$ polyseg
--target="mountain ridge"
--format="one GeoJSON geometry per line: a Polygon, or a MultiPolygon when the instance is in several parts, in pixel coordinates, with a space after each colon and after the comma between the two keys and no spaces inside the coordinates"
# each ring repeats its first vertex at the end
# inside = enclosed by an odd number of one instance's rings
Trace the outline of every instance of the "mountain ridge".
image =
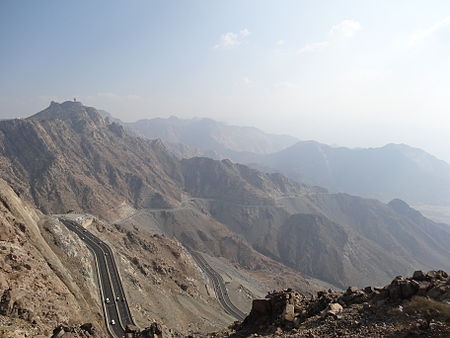
{"type": "MultiPolygon", "coordinates": [[[[266,174],[241,164],[198,157],[183,160],[173,156],[163,142],[129,135],[124,128],[103,118],[97,110],[70,102],[53,105],[29,119],[0,122],[0,173],[17,191],[45,212],[64,212],[71,209],[90,213],[112,221],[123,218],[125,210],[145,210],[145,218],[138,212],[128,217],[127,227],[137,227],[143,231],[159,231],[176,238],[189,247],[217,257],[223,257],[256,273],[262,269],[281,272],[279,283],[285,283],[284,277],[292,273],[281,264],[292,266],[300,275],[326,279],[329,283],[344,287],[349,283],[362,285],[371,281],[384,282],[396,274],[404,274],[415,268],[448,268],[449,251],[444,244],[450,240],[450,233],[437,224],[424,218],[412,218],[381,202],[343,194],[333,194],[324,189],[298,183],[280,174],[266,174]],[[342,268],[323,274],[330,259],[338,259],[342,268]],[[302,246],[299,257],[297,250],[284,250],[283,244],[295,239],[288,247],[297,248],[305,237],[311,241],[302,246]],[[333,248],[335,254],[331,255],[325,250],[318,250],[321,246],[333,248]],[[334,231],[345,240],[338,241],[330,235],[334,231]],[[318,269],[309,269],[315,262],[323,262],[318,269]],[[300,257],[303,264],[296,264],[300,257]]],[[[296,276],[299,285],[308,289],[308,282],[296,276]]]]}
{"type": "Polygon", "coordinates": [[[278,135],[265,133],[254,127],[245,127],[229,125],[207,118],[181,119],[173,116],[166,119],[162,118],[147,119],[124,124],[129,128],[139,133],[143,136],[151,138],[160,138],[166,142],[187,144],[205,151],[211,150],[219,153],[238,152],[251,152],[265,154],[280,150],[293,143],[297,140],[295,137],[284,135],[278,135]]]}
{"type": "Polygon", "coordinates": [[[376,198],[386,202],[396,197],[407,201],[412,204],[422,204],[420,203],[450,205],[450,165],[420,149],[401,144],[390,144],[376,148],[361,148],[353,149],[342,147],[332,147],[312,141],[307,142],[300,142],[277,153],[271,154],[259,160],[258,164],[277,170],[298,181],[323,186],[333,191],[340,192],[345,192],[359,196],[376,198]]]}
{"type": "MultiPolygon", "coordinates": [[[[265,172],[279,172],[301,183],[320,186],[335,192],[343,192],[369,198],[374,198],[387,202],[396,198],[402,199],[413,205],[450,205],[450,164],[420,149],[403,144],[390,143],[380,147],[362,148],[352,148],[331,146],[314,141],[301,141],[297,139],[290,139],[290,143],[278,144],[269,137],[264,141],[275,143],[272,147],[266,147],[266,151],[255,150],[246,138],[235,137],[244,127],[227,126],[209,119],[202,126],[201,119],[184,120],[173,117],[142,120],[131,123],[123,124],[127,130],[151,139],[159,138],[166,142],[174,154],[182,158],[204,156],[216,159],[226,159],[245,164],[265,172]],[[217,129],[211,128],[212,124],[217,129]],[[226,127],[220,129],[221,125],[226,127]],[[217,132],[215,136],[210,135],[217,132]]],[[[276,135],[259,132],[267,136],[276,137],[276,135]]],[[[256,129],[248,126],[248,130],[256,129]]]]}

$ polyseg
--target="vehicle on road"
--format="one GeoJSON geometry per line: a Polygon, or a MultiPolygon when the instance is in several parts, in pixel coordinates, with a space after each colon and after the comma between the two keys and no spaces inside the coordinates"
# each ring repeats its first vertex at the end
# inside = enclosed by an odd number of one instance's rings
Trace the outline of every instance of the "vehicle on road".
{"type": "Polygon", "coordinates": [[[111,325],[115,325],[115,320],[113,318],[111,321],[111,325]]]}
{"type": "Polygon", "coordinates": [[[118,295],[116,298],[116,301],[120,301],[120,297],[118,295]]]}
{"type": "Polygon", "coordinates": [[[110,299],[108,298],[106,298],[105,301],[106,304],[109,304],[110,303],[110,299]]]}

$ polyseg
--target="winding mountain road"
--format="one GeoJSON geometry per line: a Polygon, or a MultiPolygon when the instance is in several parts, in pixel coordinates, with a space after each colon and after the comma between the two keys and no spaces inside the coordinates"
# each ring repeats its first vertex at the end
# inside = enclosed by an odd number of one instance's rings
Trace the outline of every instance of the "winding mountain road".
{"type": "Polygon", "coordinates": [[[245,319],[246,315],[233,304],[230,299],[223,280],[222,276],[215,271],[207,262],[201,254],[190,249],[189,251],[197,263],[200,267],[208,276],[212,282],[216,294],[218,298],[219,302],[227,313],[239,320],[242,321],[245,319]]]}
{"type": "MultiPolygon", "coordinates": [[[[59,216],[59,220],[70,230],[76,233],[87,246],[95,258],[99,285],[106,326],[111,337],[120,338],[125,337],[125,329],[128,324],[134,324],[129,308],[112,250],[107,244],[83,227],[78,222],[59,216]]],[[[237,319],[242,321],[247,316],[231,302],[222,277],[210,266],[201,254],[192,250],[189,250],[191,254],[199,266],[207,275],[213,283],[214,290],[220,303],[226,312],[237,319]]]]}
{"type": "Polygon", "coordinates": [[[134,324],[129,308],[124,291],[111,248],[104,242],[84,228],[76,222],[60,216],[59,220],[66,225],[68,229],[76,233],[92,253],[95,259],[97,268],[101,300],[103,307],[106,327],[112,337],[120,338],[125,336],[125,329],[127,324],[134,324]]]}

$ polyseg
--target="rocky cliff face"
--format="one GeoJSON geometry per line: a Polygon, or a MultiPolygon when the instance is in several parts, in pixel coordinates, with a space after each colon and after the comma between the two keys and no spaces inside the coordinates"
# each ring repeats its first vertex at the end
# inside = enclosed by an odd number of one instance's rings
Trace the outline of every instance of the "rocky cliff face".
{"type": "Polygon", "coordinates": [[[120,125],[106,121],[94,108],[85,107],[76,102],[66,102],[62,104],[53,103],[45,110],[25,120],[9,120],[0,122],[0,148],[1,176],[25,197],[32,201],[44,212],[64,212],[70,209],[83,210],[107,217],[115,214],[117,204],[125,202],[136,207],[168,207],[177,203],[183,193],[169,175],[176,175],[177,163],[165,149],[163,144],[157,141],[149,141],[128,136],[120,125]]]}
{"type": "Polygon", "coordinates": [[[69,233],[61,223],[49,219],[20,199],[4,181],[0,179],[0,291],[1,295],[0,308],[0,315],[17,323],[11,327],[6,326],[2,329],[7,337],[23,337],[25,333],[48,335],[56,325],[63,322],[73,324],[91,321],[100,328],[102,320],[98,301],[90,255],[79,239],[69,233]],[[76,265],[77,269],[72,268],[76,265]]]}

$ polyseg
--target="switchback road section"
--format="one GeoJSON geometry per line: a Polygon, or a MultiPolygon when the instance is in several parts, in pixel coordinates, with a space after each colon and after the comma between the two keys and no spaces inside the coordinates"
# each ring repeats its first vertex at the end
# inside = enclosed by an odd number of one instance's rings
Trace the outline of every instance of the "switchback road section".
{"type": "Polygon", "coordinates": [[[128,324],[134,324],[132,318],[121,281],[111,248],[104,242],[84,228],[77,222],[61,217],[59,219],[68,229],[76,233],[87,246],[94,256],[97,268],[99,285],[106,325],[109,332],[113,337],[120,338],[125,337],[125,329],[128,324]]]}
{"type": "Polygon", "coordinates": [[[233,304],[230,299],[223,280],[222,276],[213,269],[207,262],[201,254],[190,249],[189,251],[197,263],[200,267],[208,276],[212,282],[216,294],[219,302],[227,313],[239,320],[242,321],[245,319],[246,315],[233,304]]]}

